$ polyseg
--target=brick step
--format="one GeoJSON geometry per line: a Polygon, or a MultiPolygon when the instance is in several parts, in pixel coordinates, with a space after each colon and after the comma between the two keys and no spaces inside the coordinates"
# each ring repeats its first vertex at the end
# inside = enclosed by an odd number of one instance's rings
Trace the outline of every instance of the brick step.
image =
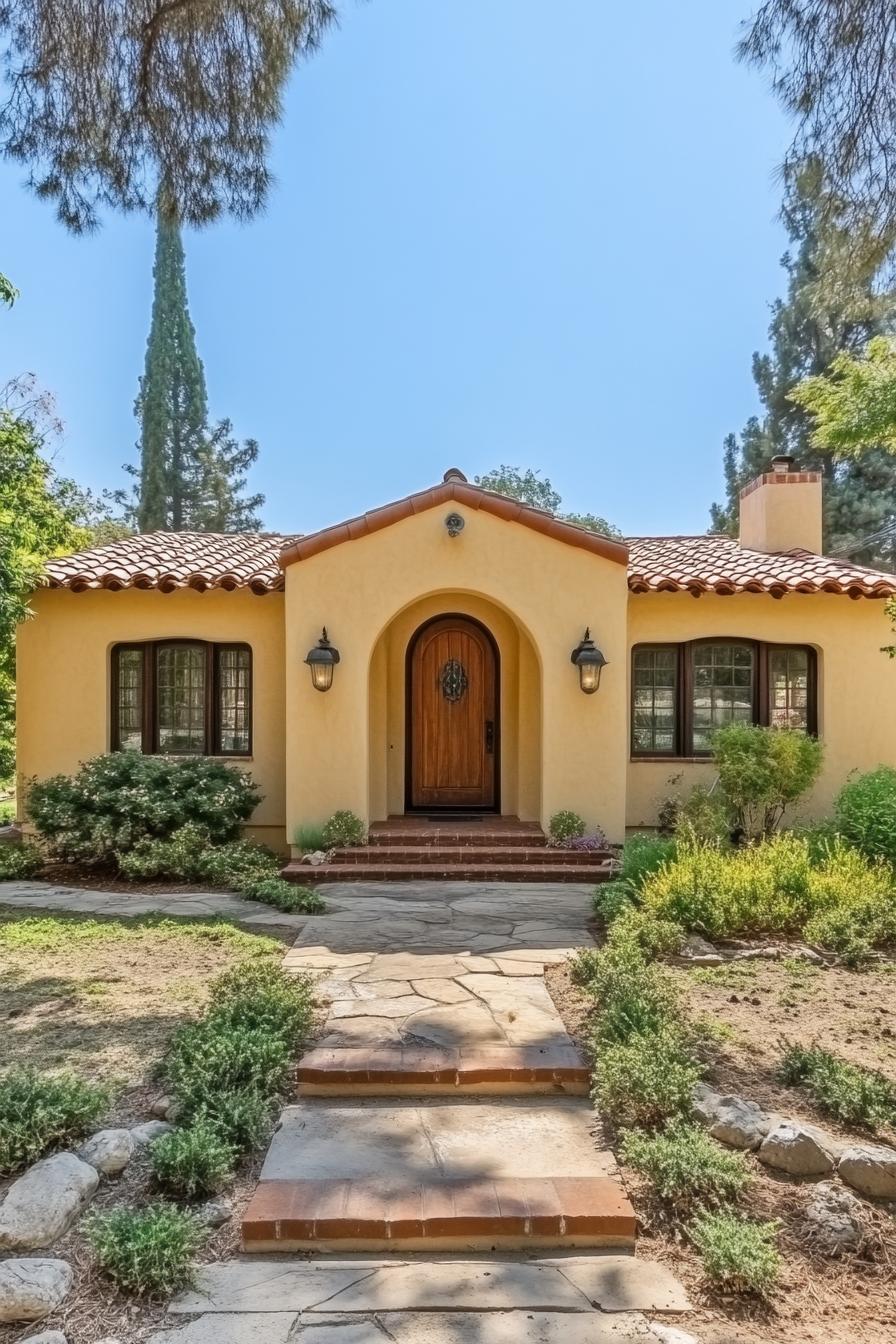
{"type": "Polygon", "coordinates": [[[392,848],[446,846],[478,848],[483,847],[492,848],[501,846],[545,848],[547,839],[540,828],[501,829],[475,826],[468,829],[455,829],[448,826],[435,826],[431,828],[398,829],[381,831],[371,828],[368,839],[368,848],[392,848]]]}
{"type": "Polygon", "coordinates": [[[496,1046],[454,1048],[418,1047],[314,1047],[302,1057],[296,1071],[296,1091],[299,1096],[355,1096],[499,1094],[508,1095],[588,1095],[590,1071],[576,1046],[517,1047],[496,1046]]]}
{"type": "Polygon", "coordinates": [[[466,862],[433,864],[400,862],[400,856],[396,856],[396,861],[388,863],[358,861],[353,863],[323,864],[315,867],[292,861],[283,868],[281,875],[288,881],[314,885],[330,882],[385,881],[431,881],[435,880],[493,882],[571,882],[596,884],[610,880],[616,867],[610,863],[581,866],[550,862],[513,864],[466,862]]]}
{"type": "Polygon", "coordinates": [[[443,1250],[450,1251],[487,1250],[497,1246],[525,1248],[634,1247],[637,1218],[620,1184],[607,1177],[445,1179],[419,1182],[393,1177],[368,1177],[359,1179],[263,1179],[256,1188],[242,1221],[243,1250],[259,1253],[317,1250],[322,1252],[443,1250]]]}
{"type": "MultiPolygon", "coordinates": [[[[611,850],[580,851],[528,846],[453,846],[441,845],[367,846],[363,853],[363,863],[441,864],[465,864],[471,862],[482,865],[535,863],[564,864],[592,867],[596,864],[614,860],[615,856],[611,850]]],[[[335,864],[358,864],[362,859],[357,848],[333,850],[331,861],[335,864]]]]}

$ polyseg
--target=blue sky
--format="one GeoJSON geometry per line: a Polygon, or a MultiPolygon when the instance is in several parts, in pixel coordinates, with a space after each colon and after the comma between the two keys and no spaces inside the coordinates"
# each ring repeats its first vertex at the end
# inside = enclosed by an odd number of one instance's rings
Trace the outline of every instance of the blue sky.
{"type": "MultiPolygon", "coordinates": [[[[371,0],[345,0],[340,28],[293,80],[272,159],[278,182],[265,215],[246,226],[226,223],[185,235],[191,308],[209,386],[210,411],[262,445],[251,486],[266,492],[265,526],[280,531],[311,530],[439,480],[450,464],[471,476],[503,461],[545,470],[570,508],[603,514],[629,533],[703,531],[721,486],[721,439],[756,409],[749,357],[764,342],[769,302],[781,288],[777,166],[789,130],[761,76],[734,63],[731,49],[750,0],[611,6],[589,0],[371,0]]],[[[149,323],[153,230],[149,220],[110,217],[92,238],[72,238],[21,184],[21,169],[0,164],[0,267],[23,292],[12,314],[0,314],[0,380],[27,370],[55,395],[66,430],[57,465],[94,489],[120,484],[137,435],[133,404],[149,323]]]]}

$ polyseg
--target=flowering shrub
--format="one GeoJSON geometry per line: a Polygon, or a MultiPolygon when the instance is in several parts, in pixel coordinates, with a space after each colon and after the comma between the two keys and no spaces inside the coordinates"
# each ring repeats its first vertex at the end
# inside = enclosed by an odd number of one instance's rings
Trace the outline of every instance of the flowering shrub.
{"type": "Polygon", "coordinates": [[[349,810],[341,810],[334,813],[325,824],[322,831],[322,839],[326,849],[359,846],[365,844],[367,839],[367,832],[364,824],[358,816],[349,810]]]}
{"type": "Polygon", "coordinates": [[[27,802],[28,815],[53,854],[70,861],[111,862],[147,840],[167,840],[181,828],[194,822],[213,845],[231,840],[262,798],[251,776],[236,767],[203,758],[184,760],[122,752],[88,760],[74,776],[61,775],[31,784],[27,802]]]}
{"type": "Polygon", "coordinates": [[[563,842],[558,846],[568,850],[588,852],[603,851],[608,847],[607,837],[598,829],[594,834],[574,836],[563,842]]]}
{"type": "Polygon", "coordinates": [[[551,816],[548,827],[550,843],[556,846],[564,845],[573,838],[583,837],[586,829],[584,820],[576,813],[570,810],[562,810],[551,816]]]}

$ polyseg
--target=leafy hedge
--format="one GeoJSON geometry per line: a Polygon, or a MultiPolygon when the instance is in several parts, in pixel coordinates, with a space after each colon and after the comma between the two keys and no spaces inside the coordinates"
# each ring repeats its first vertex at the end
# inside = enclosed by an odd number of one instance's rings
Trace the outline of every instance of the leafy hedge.
{"type": "Polygon", "coordinates": [[[835,802],[835,822],[842,835],[869,857],[882,859],[896,866],[896,768],[881,765],[878,769],[848,781],[835,802]]]}
{"type": "Polygon", "coordinates": [[[148,841],[167,840],[184,827],[193,825],[214,845],[234,839],[241,824],[247,821],[262,797],[250,775],[236,767],[203,758],[183,760],[118,751],[86,761],[74,776],[61,775],[31,784],[27,799],[27,813],[53,854],[70,861],[111,863],[148,841]]]}
{"type": "Polygon", "coordinates": [[[20,1169],[35,1161],[53,1148],[83,1137],[99,1119],[109,1104],[108,1092],[70,1074],[42,1075],[31,1069],[15,1067],[0,1077],[0,1177],[20,1169]]]}
{"type": "Polygon", "coordinates": [[[46,861],[40,850],[33,844],[26,842],[17,843],[5,842],[0,844],[0,881],[13,880],[26,880],[35,876],[44,866],[46,861]]]}

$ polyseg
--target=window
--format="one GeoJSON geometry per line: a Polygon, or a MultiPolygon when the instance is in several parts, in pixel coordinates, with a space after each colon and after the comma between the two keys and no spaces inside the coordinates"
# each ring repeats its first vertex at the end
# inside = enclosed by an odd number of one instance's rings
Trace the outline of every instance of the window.
{"type": "Polygon", "coordinates": [[[115,646],[112,655],[112,749],[179,755],[251,755],[251,650],[246,646],[180,640],[115,646]]]}
{"type": "Polygon", "coordinates": [[[816,731],[816,664],[814,651],[804,646],[781,646],[741,640],[705,640],[680,644],[642,645],[632,650],[632,708],[631,751],[634,756],[706,755],[710,752],[712,733],[727,724],[737,722],[794,728],[809,732],[816,731]]]}

